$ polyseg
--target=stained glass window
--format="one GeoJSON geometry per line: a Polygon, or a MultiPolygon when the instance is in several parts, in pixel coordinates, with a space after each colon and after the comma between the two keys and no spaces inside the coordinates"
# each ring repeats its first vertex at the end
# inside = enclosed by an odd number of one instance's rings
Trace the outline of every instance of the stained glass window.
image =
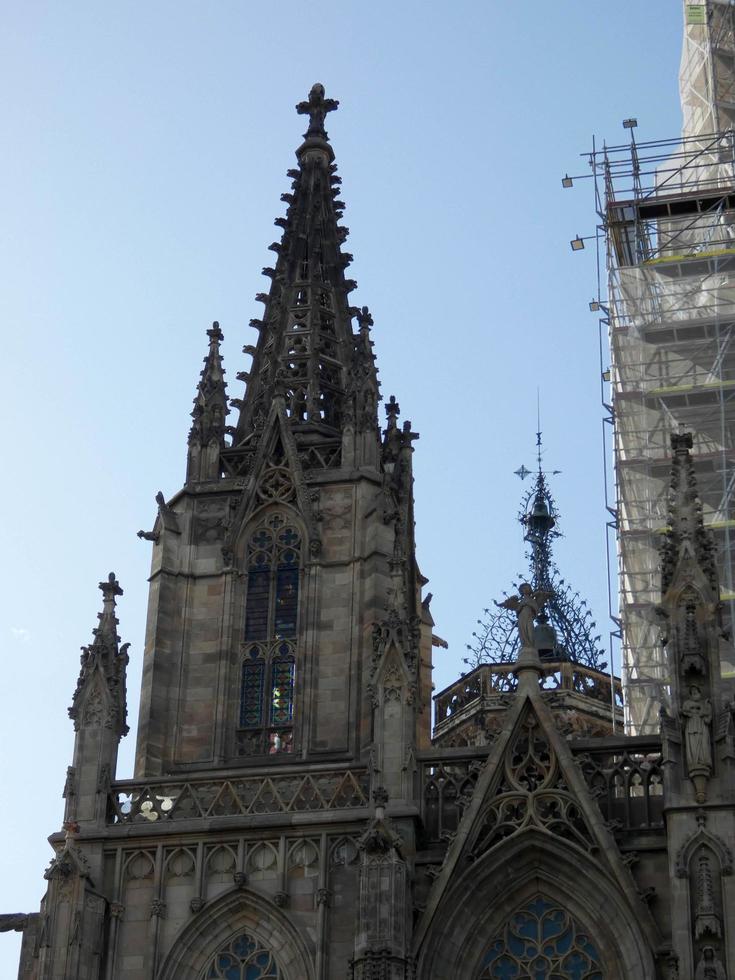
{"type": "Polygon", "coordinates": [[[514,914],[499,936],[490,945],[482,960],[478,980],[606,980],[600,962],[598,950],[585,931],[568,911],[538,895],[514,914]]]}
{"type": "Polygon", "coordinates": [[[242,678],[240,726],[246,728],[260,728],[262,724],[265,663],[261,654],[261,649],[258,645],[254,645],[249,648],[242,666],[242,678]]]}
{"type": "Polygon", "coordinates": [[[301,542],[299,533],[280,513],[270,513],[250,537],[247,555],[248,573],[244,633],[245,646],[241,670],[241,679],[238,753],[244,755],[272,754],[291,751],[294,708],[295,659],[295,640],[297,635],[301,542]]]}
{"type": "Polygon", "coordinates": [[[271,951],[260,944],[261,943],[247,933],[242,933],[216,954],[203,976],[202,980],[282,980],[282,974],[271,951]]]}
{"type": "Polygon", "coordinates": [[[279,658],[273,660],[271,668],[271,691],[270,724],[274,726],[291,726],[293,719],[293,695],[295,664],[288,644],[282,643],[279,647],[279,658]]]}

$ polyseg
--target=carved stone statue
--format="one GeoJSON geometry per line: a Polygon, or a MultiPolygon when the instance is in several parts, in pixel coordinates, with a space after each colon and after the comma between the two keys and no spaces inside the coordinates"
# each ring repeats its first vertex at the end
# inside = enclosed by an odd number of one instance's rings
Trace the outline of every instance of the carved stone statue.
{"type": "Polygon", "coordinates": [[[710,737],[710,728],[712,720],[712,709],[710,700],[703,698],[699,687],[692,685],[689,689],[689,698],[681,705],[681,714],[685,719],[685,738],[687,757],[688,773],[690,777],[697,775],[710,775],[712,768],[712,759],[710,737]]]}
{"type": "Polygon", "coordinates": [[[694,980],[727,980],[727,976],[724,967],[713,946],[705,946],[702,950],[701,956],[696,968],[694,980]]]}
{"type": "Polygon", "coordinates": [[[522,583],[519,588],[520,596],[511,596],[502,602],[494,602],[498,608],[505,608],[516,612],[518,624],[518,629],[522,647],[535,648],[535,620],[552,594],[551,592],[544,590],[538,590],[534,591],[531,585],[527,583],[522,583]]]}
{"type": "Polygon", "coordinates": [[[705,803],[707,796],[707,785],[712,769],[711,731],[712,717],[712,708],[710,700],[702,697],[701,689],[696,685],[690,685],[689,696],[681,705],[680,712],[686,749],[687,773],[694,785],[697,803],[705,803]]]}

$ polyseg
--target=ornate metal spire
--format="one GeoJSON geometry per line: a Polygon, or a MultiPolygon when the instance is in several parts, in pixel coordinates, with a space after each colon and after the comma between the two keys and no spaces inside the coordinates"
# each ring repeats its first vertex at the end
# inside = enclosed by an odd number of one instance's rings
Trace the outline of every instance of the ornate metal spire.
{"type": "MultiPolygon", "coordinates": [[[[601,659],[604,655],[599,646],[601,636],[592,634],[596,626],[586,602],[561,576],[553,558],[553,541],[562,535],[559,529],[560,515],[548,485],[548,479],[542,465],[542,434],[539,427],[536,440],[537,466],[534,482],[524,496],[518,519],[524,530],[529,571],[526,575],[519,573],[513,587],[517,591],[522,583],[528,582],[534,592],[550,592],[544,610],[536,617],[535,644],[543,657],[573,660],[596,669],[605,670],[607,666],[601,659]]],[[[514,614],[506,608],[497,610],[484,609],[484,618],[477,621],[480,630],[473,632],[474,643],[466,645],[470,655],[464,661],[474,667],[487,662],[506,662],[515,660],[520,646],[514,614]]],[[[531,473],[523,466],[516,473],[523,479],[531,473]]]]}
{"type": "Polygon", "coordinates": [[[288,170],[293,190],[281,197],[287,205],[286,216],[275,221],[282,230],[281,240],[270,245],[277,258],[275,266],[262,269],[271,282],[268,293],[259,293],[255,298],[264,304],[264,317],[250,321],[258,333],[257,343],[243,347],[254,358],[249,372],[237,375],[248,384],[244,398],[230,400],[239,413],[237,424],[231,431],[233,445],[223,452],[225,471],[234,475],[245,472],[253,438],[267,415],[274,398],[282,398],[297,444],[308,440],[310,448],[319,442],[339,444],[345,426],[372,430],[377,445],[378,434],[377,411],[378,383],[368,332],[372,320],[366,308],[361,311],[350,305],[349,295],[358,285],[343,273],[353,257],[341,249],[349,230],[340,224],[344,205],[338,198],[340,182],[324,126],[325,114],[337,108],[338,101],[326,98],[321,83],[313,86],[307,100],[297,104],[297,111],[310,117],[304,143],[297,150],[298,169],[288,170]],[[352,319],[358,318],[360,329],[353,332],[352,319]]]}

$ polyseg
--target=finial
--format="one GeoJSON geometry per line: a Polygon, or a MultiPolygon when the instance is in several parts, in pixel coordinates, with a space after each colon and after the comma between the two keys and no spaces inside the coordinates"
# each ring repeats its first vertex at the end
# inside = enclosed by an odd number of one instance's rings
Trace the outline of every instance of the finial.
{"type": "Polygon", "coordinates": [[[670,437],[672,450],[678,455],[686,455],[693,447],[693,437],[691,432],[684,432],[682,433],[671,433],[670,437]]]}
{"type": "Polygon", "coordinates": [[[388,418],[388,423],[395,425],[397,418],[400,414],[400,407],[394,395],[391,395],[388,402],[385,406],[386,414],[388,418]]]}
{"type": "Polygon", "coordinates": [[[360,330],[368,329],[375,324],[367,306],[363,306],[362,308],[357,310],[355,314],[360,330]]]}
{"type": "Polygon", "coordinates": [[[542,448],[542,433],[540,423],[540,389],[537,387],[537,430],[536,435],[537,457],[537,463],[538,473],[541,474],[542,448]]]}
{"type": "Polygon", "coordinates": [[[113,612],[115,605],[115,597],[123,594],[123,591],[116,579],[114,572],[110,572],[106,581],[100,582],[98,587],[103,592],[103,613],[113,612]]]}
{"type": "Polygon", "coordinates": [[[319,137],[326,140],[328,135],[324,127],[324,120],[327,113],[337,109],[340,103],[336,100],[325,98],[325,90],[323,85],[318,82],[312,86],[307,100],[297,104],[296,109],[299,114],[308,114],[310,118],[308,129],[304,136],[305,140],[311,137],[319,137]]]}
{"type": "Polygon", "coordinates": [[[221,342],[224,338],[218,321],[213,321],[211,328],[207,330],[207,334],[210,339],[210,342],[221,342]]]}

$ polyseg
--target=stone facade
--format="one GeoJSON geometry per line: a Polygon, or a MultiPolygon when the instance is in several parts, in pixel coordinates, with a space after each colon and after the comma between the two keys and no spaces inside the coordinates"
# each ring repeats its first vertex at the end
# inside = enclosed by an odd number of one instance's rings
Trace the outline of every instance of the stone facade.
{"type": "Polygon", "coordinates": [[[674,443],[670,526],[665,539],[660,618],[675,682],[659,736],[627,737],[616,734],[615,683],[572,661],[545,660],[525,646],[515,663],[479,668],[439,696],[435,739],[430,734],[433,625],[414,548],[412,453],[416,436],[391,397],[382,433],[377,414],[379,390],[367,310],[350,307],[336,167],[323,122],[335,105],[317,84],[297,110],[309,117],[278,244],[257,333],[243,399],[227,399],[218,325],[213,324],[194,407],[185,487],[169,502],[159,495],[155,525],[140,535],[152,542],[153,555],[135,778],[116,780],[117,747],[126,730],[125,651],[117,635],[116,602],[122,592],[113,574],[102,583],[103,611],[82,665],[70,712],[76,731],[74,757],[67,773],[65,829],[50,838],[55,852],[40,913],[0,917],[0,928],[24,930],[20,980],[206,980],[212,978],[303,980],[442,980],[532,976],[701,980],[735,975],[735,894],[731,854],[735,833],[735,700],[719,673],[722,637],[711,543],[703,527],[686,437],[674,443]]]}

